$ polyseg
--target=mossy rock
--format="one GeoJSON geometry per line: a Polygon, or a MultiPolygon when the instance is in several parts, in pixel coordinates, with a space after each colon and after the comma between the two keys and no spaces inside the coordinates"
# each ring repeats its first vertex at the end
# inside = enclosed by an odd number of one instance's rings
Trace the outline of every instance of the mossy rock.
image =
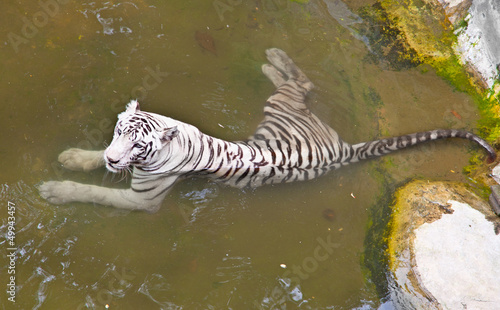
{"type": "Polygon", "coordinates": [[[430,309],[439,308],[429,293],[420,285],[418,272],[415,267],[415,255],[413,251],[413,245],[415,238],[415,230],[425,223],[431,223],[441,218],[443,214],[454,212],[449,202],[453,200],[466,203],[486,216],[486,219],[500,226],[500,219],[492,211],[488,204],[465,184],[452,182],[433,182],[420,180],[411,182],[397,190],[392,207],[393,211],[388,229],[387,240],[387,255],[389,262],[389,270],[393,279],[395,289],[398,293],[403,295],[405,300],[419,308],[430,309]]]}

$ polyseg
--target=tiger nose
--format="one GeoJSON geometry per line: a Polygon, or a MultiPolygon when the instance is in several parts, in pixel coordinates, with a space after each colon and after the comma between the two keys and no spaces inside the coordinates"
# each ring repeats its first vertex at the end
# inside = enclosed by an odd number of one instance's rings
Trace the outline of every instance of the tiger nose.
{"type": "Polygon", "coordinates": [[[115,164],[119,162],[119,160],[115,160],[111,159],[108,155],[107,157],[107,161],[112,164],[115,164]]]}

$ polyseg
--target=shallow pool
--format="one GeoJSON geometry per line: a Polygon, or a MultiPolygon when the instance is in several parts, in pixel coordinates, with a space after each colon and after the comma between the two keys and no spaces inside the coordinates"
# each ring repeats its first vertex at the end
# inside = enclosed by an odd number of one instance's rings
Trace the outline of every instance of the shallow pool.
{"type": "MultiPolygon", "coordinates": [[[[387,157],[346,167],[315,181],[240,191],[200,179],[190,179],[177,184],[156,214],[122,212],[111,208],[84,204],[50,205],[39,197],[35,186],[44,180],[70,180],[123,188],[127,182],[101,169],[87,174],[65,171],[57,162],[57,154],[69,147],[100,149],[110,142],[116,116],[130,99],[140,99],[141,109],[162,114],[196,125],[208,134],[227,139],[244,139],[252,133],[262,116],[262,108],[273,87],[260,71],[266,47],[278,47],[286,51],[317,86],[309,97],[309,106],[350,143],[437,128],[475,128],[476,112],[471,99],[451,87],[426,66],[395,70],[371,57],[369,42],[358,31],[364,22],[357,14],[361,1],[312,0],[305,4],[282,0],[230,1],[84,1],[79,3],[51,0],[36,2],[23,0],[4,3],[0,29],[2,39],[0,89],[4,99],[0,107],[2,170],[0,174],[1,275],[12,271],[17,287],[14,304],[3,291],[0,305],[1,309],[375,309],[385,300],[365,263],[364,249],[370,211],[398,184],[414,177],[464,181],[461,169],[467,163],[470,144],[460,141],[438,143],[408,150],[387,157]],[[9,217],[7,205],[15,205],[15,239],[8,237],[9,217]],[[13,266],[8,256],[12,247],[16,257],[13,266]]],[[[11,281],[2,275],[3,286],[11,281]]]]}

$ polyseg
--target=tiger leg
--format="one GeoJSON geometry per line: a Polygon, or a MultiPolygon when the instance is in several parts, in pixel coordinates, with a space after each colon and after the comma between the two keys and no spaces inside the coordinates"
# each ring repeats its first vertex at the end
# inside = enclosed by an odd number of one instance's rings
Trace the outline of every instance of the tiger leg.
{"type": "Polygon", "coordinates": [[[315,86],[302,71],[295,64],[291,58],[283,51],[279,49],[275,48],[270,49],[266,50],[266,55],[268,60],[273,66],[284,74],[285,74],[288,80],[293,80],[308,92],[315,86]]]}
{"type": "Polygon", "coordinates": [[[81,171],[89,171],[101,167],[105,165],[104,156],[104,150],[94,151],[75,148],[71,148],[64,151],[58,156],[58,161],[66,168],[70,170],[81,171]]]}
{"type": "Polygon", "coordinates": [[[150,212],[155,212],[159,209],[164,198],[177,179],[177,177],[163,178],[161,186],[156,187],[150,191],[138,191],[132,188],[128,189],[115,189],[79,183],[71,181],[53,181],[45,182],[38,187],[40,195],[49,202],[53,204],[63,204],[73,202],[94,203],[106,206],[111,206],[122,209],[133,210],[140,210],[150,212]]]}

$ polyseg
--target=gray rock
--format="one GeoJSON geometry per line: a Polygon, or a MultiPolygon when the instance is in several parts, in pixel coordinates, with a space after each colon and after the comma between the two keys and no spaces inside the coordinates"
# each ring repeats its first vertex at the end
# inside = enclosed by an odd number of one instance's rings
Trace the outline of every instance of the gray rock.
{"type": "Polygon", "coordinates": [[[457,46],[453,47],[464,63],[470,65],[482,78],[486,88],[492,89],[499,76],[498,66],[500,63],[500,25],[500,2],[497,0],[474,0],[468,11],[469,15],[466,17],[467,25],[464,29],[459,29],[457,46]]]}
{"type": "Polygon", "coordinates": [[[493,309],[500,304],[500,228],[500,218],[495,215],[488,204],[464,185],[451,182],[439,182],[413,181],[397,191],[388,245],[391,275],[389,280],[391,289],[390,297],[396,308],[435,309],[493,309]]]}
{"type": "Polygon", "coordinates": [[[486,219],[484,215],[467,204],[454,201],[449,201],[454,212],[450,214],[446,214],[440,219],[432,223],[425,223],[416,230],[414,247],[416,264],[422,285],[429,291],[444,309],[498,309],[500,302],[500,236],[495,234],[494,224],[486,219]]]}
{"type": "Polygon", "coordinates": [[[472,3],[472,0],[437,0],[441,5],[444,9],[449,21],[454,25],[465,17],[472,3]]]}
{"type": "Polygon", "coordinates": [[[489,203],[496,215],[500,216],[500,185],[494,185],[490,187],[492,191],[492,193],[489,197],[489,203]]]}

